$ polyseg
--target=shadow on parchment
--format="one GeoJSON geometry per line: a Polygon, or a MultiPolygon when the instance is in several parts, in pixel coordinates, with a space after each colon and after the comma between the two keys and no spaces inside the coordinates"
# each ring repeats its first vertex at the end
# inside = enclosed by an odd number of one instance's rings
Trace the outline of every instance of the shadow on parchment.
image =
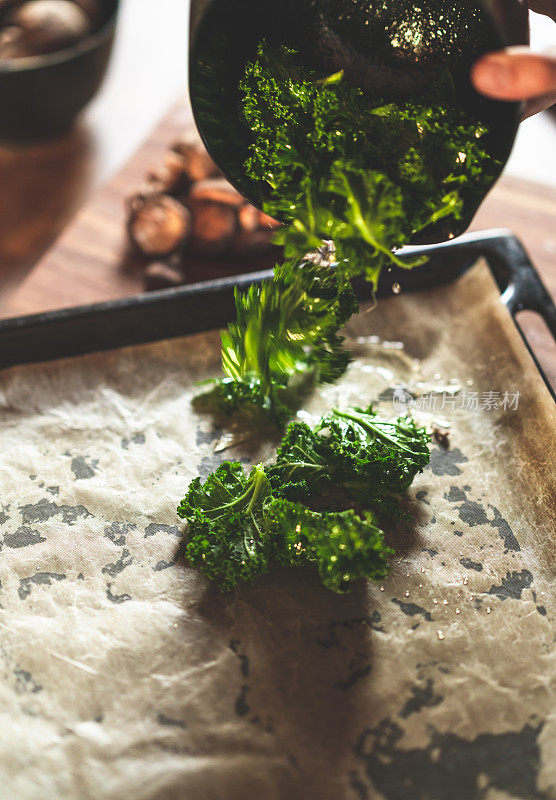
{"type": "Polygon", "coordinates": [[[372,627],[374,623],[365,584],[361,581],[350,595],[338,596],[324,589],[314,571],[307,569],[278,571],[225,597],[212,590],[207,591],[198,611],[210,624],[219,628],[226,619],[233,621],[229,629],[230,640],[248,667],[243,677],[243,685],[235,704],[235,714],[243,717],[260,731],[260,736],[270,735],[273,739],[273,751],[287,766],[290,798],[332,800],[342,796],[340,788],[345,781],[346,759],[360,732],[358,712],[368,695],[368,682],[372,681],[373,653],[372,627]]]}
{"type": "Polygon", "coordinates": [[[419,530],[429,522],[429,515],[423,507],[415,498],[405,497],[400,502],[401,515],[400,519],[389,524],[382,524],[385,531],[385,541],[395,552],[397,557],[401,557],[422,549],[425,544],[420,535],[419,530]]]}
{"type": "MultiPolygon", "coordinates": [[[[269,735],[274,739],[273,750],[287,767],[289,800],[337,800],[354,794],[349,787],[354,748],[363,727],[373,726],[380,717],[380,697],[374,697],[373,675],[377,636],[384,636],[383,619],[376,605],[379,585],[360,580],[349,595],[337,595],[323,588],[314,568],[276,571],[226,595],[209,586],[196,610],[222,639],[229,636],[230,647],[237,656],[241,685],[232,713],[252,724],[261,737],[269,735]]],[[[410,509],[414,517],[400,522],[389,531],[387,539],[401,557],[420,545],[418,530],[421,512],[417,505],[410,509]]]]}

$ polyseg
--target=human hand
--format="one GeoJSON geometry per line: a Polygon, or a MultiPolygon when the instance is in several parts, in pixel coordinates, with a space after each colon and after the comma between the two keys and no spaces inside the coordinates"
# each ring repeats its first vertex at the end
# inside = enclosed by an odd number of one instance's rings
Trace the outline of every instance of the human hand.
{"type": "MultiPolygon", "coordinates": [[[[526,104],[524,112],[524,118],[547,108],[556,102],[556,47],[540,53],[534,53],[527,47],[519,46],[484,55],[473,65],[471,72],[472,83],[479,92],[495,99],[510,101],[525,100],[526,104]]],[[[530,10],[548,16],[556,22],[556,0],[530,0],[529,5],[530,10]]]]}

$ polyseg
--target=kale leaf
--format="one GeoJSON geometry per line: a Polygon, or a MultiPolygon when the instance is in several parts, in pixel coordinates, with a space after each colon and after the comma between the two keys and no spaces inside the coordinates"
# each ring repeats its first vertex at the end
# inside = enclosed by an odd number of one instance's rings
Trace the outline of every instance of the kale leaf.
{"type": "Polygon", "coordinates": [[[240,463],[224,462],[202,485],[199,479],[194,480],[177,513],[189,523],[185,551],[186,562],[197,567],[224,592],[267,572],[271,565],[290,566],[316,565],[324,586],[336,592],[347,592],[358,578],[380,579],[386,575],[388,557],[392,552],[384,543],[383,532],[379,529],[370,513],[361,518],[352,511],[320,513],[312,511],[305,506],[269,494],[269,482],[262,467],[255,467],[247,477],[240,463]]]}
{"type": "Polygon", "coordinates": [[[334,592],[345,593],[351,590],[355,581],[362,577],[372,580],[382,580],[387,575],[387,559],[394,551],[384,544],[384,533],[377,525],[372,515],[368,513],[361,517],[351,510],[340,512],[315,512],[300,504],[277,498],[268,503],[266,513],[274,527],[277,563],[283,566],[315,565],[323,585],[334,592]]]}
{"type": "Polygon", "coordinates": [[[355,295],[348,279],[340,272],[324,264],[287,262],[276,266],[273,280],[251,285],[245,293],[235,292],[237,319],[222,334],[222,367],[228,378],[218,382],[211,393],[220,410],[236,411],[246,404],[269,411],[280,425],[292,415],[292,401],[286,390],[295,376],[310,374],[315,382],[333,382],[343,374],[350,360],[350,354],[342,348],[343,338],[338,331],[357,309],[355,295]]]}
{"type": "Polygon", "coordinates": [[[308,501],[317,494],[325,492],[334,486],[341,486],[350,493],[357,502],[381,512],[395,514],[398,507],[398,497],[409,488],[416,474],[428,464],[430,457],[427,432],[408,417],[401,417],[396,420],[382,420],[371,407],[366,410],[333,411],[323,417],[314,430],[301,421],[289,424],[277,453],[275,462],[267,471],[274,493],[292,500],[308,501]]]}
{"type": "Polygon", "coordinates": [[[327,436],[331,445],[343,458],[344,470],[341,480],[343,486],[362,504],[392,514],[397,510],[399,496],[407,490],[416,476],[430,462],[429,436],[425,428],[418,426],[411,417],[402,417],[392,420],[379,418],[372,406],[365,410],[356,408],[345,411],[335,410],[322,418],[315,431],[322,437],[327,436]]]}
{"type": "Polygon", "coordinates": [[[287,222],[275,239],[285,247],[286,257],[298,256],[319,246],[323,239],[333,239],[340,264],[350,275],[365,274],[375,288],[382,266],[392,264],[410,269],[424,260],[401,261],[392,251],[407,243],[414,234],[447,217],[461,218],[466,201],[480,195],[492,183],[500,165],[488,154],[480,141],[486,132],[484,125],[453,106],[455,92],[449,74],[417,102],[391,102],[348,83],[341,72],[323,77],[303,65],[297,52],[286,47],[276,49],[261,41],[255,60],[248,64],[240,84],[241,112],[253,139],[244,171],[259,188],[261,203],[267,213],[287,222]]]}
{"type": "Polygon", "coordinates": [[[258,202],[266,212],[287,222],[275,237],[290,260],[275,269],[274,279],[235,295],[237,318],[222,335],[222,366],[227,378],[216,383],[210,395],[218,410],[231,412],[247,408],[264,410],[281,426],[292,416],[294,404],[287,391],[295,375],[310,375],[314,382],[333,382],[344,373],[350,359],[339,331],[358,307],[349,280],[362,273],[375,289],[382,269],[391,265],[410,269],[423,263],[424,258],[400,259],[395,250],[408,242],[415,233],[448,218],[461,219],[466,203],[491,184],[499,165],[481,145],[486,127],[452,106],[455,91],[449,73],[444,68],[420,102],[391,102],[349,84],[341,71],[324,77],[305,67],[296,52],[285,47],[276,49],[261,41],[255,59],[248,64],[240,84],[241,115],[252,138],[244,173],[259,190],[258,202]],[[336,265],[332,271],[326,262],[318,264],[307,255],[321,247],[324,241],[334,242],[336,265]]]}
{"type": "Polygon", "coordinates": [[[199,477],[193,480],[185,497],[178,507],[178,515],[188,522],[188,536],[185,554],[188,562],[199,567],[204,574],[220,586],[226,592],[239,582],[248,581],[268,570],[268,558],[266,538],[268,531],[263,516],[263,506],[271,491],[270,484],[262,467],[256,466],[247,476],[241,463],[226,461],[202,483],[199,477]]]}
{"type": "Polygon", "coordinates": [[[188,522],[185,558],[225,591],[265,573],[272,565],[291,566],[314,565],[324,586],[336,592],[347,592],[357,578],[382,579],[387,572],[387,559],[392,553],[374,515],[396,512],[399,497],[429,460],[428,435],[407,417],[392,421],[380,419],[371,408],[333,412],[323,417],[314,429],[303,423],[293,423],[289,426],[273,463],[266,467],[259,465],[246,474],[240,462],[225,462],[202,483],[199,478],[193,480],[177,514],[188,522]],[[352,509],[341,511],[331,508],[330,488],[342,486],[358,503],[368,509],[361,517],[352,509]],[[310,509],[307,504],[320,494],[325,510],[310,509]]]}

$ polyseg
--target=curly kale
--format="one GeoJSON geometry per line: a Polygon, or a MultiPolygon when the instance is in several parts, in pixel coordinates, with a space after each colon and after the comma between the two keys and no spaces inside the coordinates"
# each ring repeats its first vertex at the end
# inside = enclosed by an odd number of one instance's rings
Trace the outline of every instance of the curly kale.
{"type": "Polygon", "coordinates": [[[262,40],[255,59],[248,64],[240,84],[241,112],[253,139],[245,165],[246,176],[259,187],[260,201],[267,213],[287,222],[275,239],[285,247],[286,256],[298,256],[319,246],[323,239],[333,239],[340,264],[349,275],[364,274],[375,287],[382,267],[392,263],[407,269],[422,263],[422,259],[400,261],[392,251],[407,243],[414,234],[446,218],[461,219],[466,202],[480,195],[491,185],[499,166],[480,143],[486,131],[485,126],[454,107],[454,86],[447,71],[416,102],[390,101],[348,83],[341,72],[323,77],[304,66],[297,52],[288,48],[275,49],[262,40]]]}
{"type": "Polygon", "coordinates": [[[265,394],[272,390],[274,380],[311,368],[319,372],[320,381],[334,381],[345,369],[347,356],[341,349],[342,338],[338,336],[338,331],[357,309],[353,291],[346,278],[324,266],[305,264],[301,267],[298,263],[288,261],[275,267],[274,281],[251,285],[245,293],[235,292],[237,322],[231,324],[222,335],[222,349],[223,369],[232,378],[243,379],[247,376],[258,378],[265,394]]]}
{"type": "Polygon", "coordinates": [[[319,513],[285,499],[268,495],[268,481],[262,467],[257,467],[246,477],[240,463],[225,462],[207,480],[203,487],[199,482],[191,486],[186,499],[179,505],[178,514],[189,522],[185,557],[189,564],[197,567],[223,591],[228,591],[237,584],[250,581],[266,572],[272,564],[283,566],[316,566],[324,586],[336,592],[347,592],[358,578],[380,579],[386,576],[388,556],[393,552],[384,544],[384,536],[369,512],[360,518],[352,511],[319,513]],[[224,499],[228,501],[214,507],[212,494],[216,485],[217,503],[224,499]],[[195,506],[197,499],[206,506],[195,506]]]}
{"type": "Polygon", "coordinates": [[[353,409],[344,412],[336,410],[324,416],[314,429],[301,422],[290,423],[277,453],[276,462],[267,469],[273,492],[292,500],[308,501],[315,494],[325,492],[334,486],[341,486],[366,507],[372,507],[381,512],[394,513],[398,505],[397,498],[408,489],[414,478],[429,462],[429,437],[424,428],[418,427],[411,418],[401,417],[396,420],[382,420],[371,407],[367,410],[353,409]]]}
{"type": "Polygon", "coordinates": [[[390,421],[379,419],[372,409],[336,411],[323,417],[314,429],[303,423],[294,423],[289,426],[273,463],[267,467],[255,466],[248,475],[239,462],[225,462],[202,483],[199,477],[192,482],[177,514],[188,521],[186,560],[198,568],[224,591],[264,573],[273,565],[290,566],[314,565],[324,586],[336,592],[349,591],[354,581],[363,576],[375,580],[385,577],[388,557],[393,552],[385,545],[383,531],[378,526],[374,513],[395,513],[399,496],[429,460],[428,435],[407,418],[390,421]],[[309,508],[306,503],[320,495],[325,506],[331,487],[341,486],[361,505],[369,510],[361,517],[352,510],[339,511],[329,507],[318,512],[309,508]]]}
{"type": "Polygon", "coordinates": [[[223,591],[227,591],[239,582],[248,581],[268,570],[268,556],[265,541],[267,530],[263,515],[264,504],[271,492],[270,483],[262,467],[256,466],[247,476],[241,463],[226,461],[206,479],[203,485],[198,477],[190,484],[187,494],[178,507],[178,516],[187,520],[189,528],[186,549],[186,559],[193,565],[198,566],[205,575],[218,584],[223,591]]]}
{"type": "Polygon", "coordinates": [[[291,401],[286,390],[296,375],[311,375],[315,382],[332,382],[342,375],[351,359],[349,353],[342,348],[343,338],[338,331],[358,308],[353,290],[346,276],[324,265],[288,261],[275,267],[274,279],[260,284],[252,284],[245,293],[235,292],[237,319],[222,334],[222,367],[228,378],[218,382],[210,394],[221,410],[236,411],[248,404],[268,411],[280,425],[292,415],[291,401]]]}
{"type": "Polygon", "coordinates": [[[267,470],[273,493],[293,501],[305,501],[311,496],[323,494],[336,482],[336,477],[340,471],[340,461],[333,447],[329,446],[327,439],[322,437],[307,424],[303,422],[295,421],[288,426],[276,454],[276,460],[267,470]]]}
{"type": "Polygon", "coordinates": [[[455,90],[449,73],[443,67],[420,100],[391,102],[348,83],[341,72],[323,77],[304,66],[296,52],[288,48],[274,49],[262,40],[254,60],[247,64],[239,89],[241,100],[240,114],[252,138],[244,174],[259,191],[258,201],[267,213],[286,221],[275,240],[284,246],[289,261],[275,269],[274,279],[236,294],[237,319],[222,335],[222,366],[228,378],[214,386],[211,396],[219,410],[234,411],[248,407],[263,409],[281,426],[293,414],[292,402],[282,395],[295,374],[310,373],[315,382],[333,382],[345,371],[350,359],[338,331],[358,308],[348,280],[363,273],[375,289],[383,266],[417,267],[425,258],[402,259],[394,252],[416,234],[446,219],[460,219],[468,206],[491,185],[499,166],[481,144],[487,128],[453,106],[455,90]],[[336,269],[312,263],[307,254],[320,248],[324,241],[334,241],[336,269]]]}
{"type": "Polygon", "coordinates": [[[351,510],[340,512],[316,512],[299,503],[294,503],[277,497],[268,503],[266,513],[273,523],[276,540],[276,561],[282,566],[315,565],[322,583],[327,588],[338,593],[346,593],[351,590],[355,581],[362,577],[372,580],[381,580],[387,575],[387,559],[394,551],[384,544],[384,533],[377,525],[370,511],[361,517],[351,510]]]}
{"type": "Polygon", "coordinates": [[[394,420],[382,420],[371,407],[366,410],[352,409],[345,411],[336,410],[322,418],[316,430],[321,437],[327,435],[331,444],[344,459],[344,470],[341,480],[343,487],[351,493],[358,502],[391,513],[398,507],[397,499],[409,488],[415,477],[430,461],[429,442],[430,438],[424,427],[419,427],[411,417],[400,417],[394,420]]]}

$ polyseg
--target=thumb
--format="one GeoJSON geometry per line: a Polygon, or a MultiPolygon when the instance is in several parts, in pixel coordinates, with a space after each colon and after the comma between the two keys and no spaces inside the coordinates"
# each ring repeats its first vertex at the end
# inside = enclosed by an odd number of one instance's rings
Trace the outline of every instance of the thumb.
{"type": "Polygon", "coordinates": [[[485,95],[500,100],[515,101],[528,99],[542,95],[550,95],[556,93],[556,55],[553,50],[535,54],[525,47],[512,47],[501,51],[487,54],[476,61],[471,70],[471,79],[476,90],[485,95]]]}

